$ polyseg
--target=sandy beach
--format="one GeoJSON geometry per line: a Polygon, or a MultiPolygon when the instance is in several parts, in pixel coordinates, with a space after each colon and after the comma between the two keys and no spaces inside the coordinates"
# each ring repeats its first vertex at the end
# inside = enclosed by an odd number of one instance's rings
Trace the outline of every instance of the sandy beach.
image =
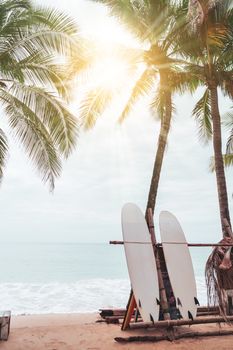
{"type": "MultiPolygon", "coordinates": [[[[228,350],[232,348],[233,336],[227,336],[193,339],[186,339],[173,342],[164,341],[157,343],[135,343],[119,344],[114,341],[114,337],[119,336],[154,334],[154,331],[149,330],[145,331],[132,331],[122,332],[119,325],[108,325],[104,323],[95,323],[99,316],[95,314],[62,314],[44,315],[12,316],[11,331],[8,341],[2,341],[0,344],[0,350],[98,350],[125,349],[123,350],[144,349],[157,349],[161,350],[170,349],[180,350],[184,349],[195,350],[199,349],[206,350],[228,350]]],[[[220,328],[216,325],[208,326],[193,326],[191,330],[212,330],[220,328]]],[[[189,326],[184,329],[189,331],[189,326]]],[[[228,327],[222,326],[223,330],[228,327]]]]}

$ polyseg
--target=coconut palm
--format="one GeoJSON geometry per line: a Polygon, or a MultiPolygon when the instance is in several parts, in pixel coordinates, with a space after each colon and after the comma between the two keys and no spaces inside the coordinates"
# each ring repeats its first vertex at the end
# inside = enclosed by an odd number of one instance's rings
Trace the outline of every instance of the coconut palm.
{"type": "Polygon", "coordinates": [[[198,1],[190,1],[189,12],[189,19],[192,26],[185,34],[187,38],[186,44],[179,48],[179,53],[184,55],[189,61],[189,66],[186,72],[197,79],[200,85],[206,87],[203,95],[194,108],[193,113],[199,125],[200,136],[206,140],[213,138],[214,160],[217,184],[220,214],[223,233],[227,234],[225,230],[224,219],[230,222],[227,191],[222,151],[221,120],[219,109],[218,94],[218,87],[226,95],[233,99],[233,59],[232,61],[233,18],[232,1],[228,0],[221,1],[203,0],[198,1]]]}
{"type": "MultiPolygon", "coordinates": [[[[60,57],[60,62],[65,62],[65,56],[71,49],[73,44],[72,37],[78,30],[70,18],[56,10],[37,8],[28,0],[6,0],[0,2],[0,99],[8,125],[14,135],[23,146],[27,154],[38,170],[45,182],[49,182],[50,188],[54,188],[54,178],[60,174],[61,168],[61,156],[67,157],[75,145],[77,133],[77,125],[75,117],[70,113],[62,99],[68,99],[69,92],[64,78],[65,74],[65,64],[56,65],[54,60],[60,57]]],[[[9,149],[6,133],[0,128],[0,178],[2,178],[9,149]]]]}
{"type": "MultiPolygon", "coordinates": [[[[185,12],[183,7],[179,6],[174,6],[172,1],[167,0],[155,1],[105,0],[96,0],[109,7],[110,14],[118,18],[138,39],[147,49],[141,49],[137,50],[128,48],[121,50],[128,52],[125,56],[128,60],[128,64],[135,67],[139,63],[144,63],[144,69],[137,80],[132,90],[132,92],[119,119],[120,122],[124,121],[131,111],[138,99],[144,95],[152,94],[151,110],[154,116],[159,116],[161,125],[158,140],[158,146],[156,152],[147,205],[154,213],[158,187],[164,154],[166,148],[168,135],[170,128],[173,108],[172,97],[176,91],[182,91],[188,86],[191,91],[195,88],[195,79],[190,79],[188,75],[179,68],[180,60],[173,57],[174,38],[184,24],[184,18],[185,12]]],[[[84,127],[87,129],[94,126],[98,118],[112,101],[113,94],[101,88],[95,88],[88,92],[82,102],[80,112],[84,127]]],[[[80,67],[79,60],[78,67],[80,67]]],[[[87,61],[89,61],[89,55],[87,61]]]]}
{"type": "MultiPolygon", "coordinates": [[[[160,129],[157,148],[147,203],[147,209],[151,208],[153,214],[155,206],[161,170],[169,132],[170,128],[173,109],[173,105],[172,101],[173,95],[176,91],[182,91],[188,86],[191,91],[195,88],[195,79],[191,79],[183,70],[179,68],[180,61],[173,57],[173,43],[177,33],[185,23],[183,21],[185,13],[182,7],[172,5],[172,1],[166,0],[151,1],[109,0],[96,0],[108,6],[112,15],[118,17],[131,31],[147,49],[133,50],[121,49],[128,61],[129,66],[135,67],[139,63],[144,63],[144,68],[132,89],[131,94],[119,118],[120,122],[124,121],[131,111],[133,107],[140,97],[146,94],[152,94],[151,110],[154,116],[159,116],[160,120],[160,129]]],[[[82,102],[80,112],[84,127],[87,129],[94,126],[98,118],[113,99],[113,94],[109,92],[109,89],[97,88],[96,87],[87,94],[82,102]]],[[[161,305],[165,319],[170,318],[168,311],[168,304],[162,278],[160,284],[161,292],[161,305]]],[[[92,64],[92,60],[88,59],[90,54],[86,60],[92,64]]],[[[131,292],[130,299],[131,301],[133,296],[131,292]]],[[[89,64],[84,64],[85,68],[89,64]]],[[[157,269],[160,271],[159,264],[157,269]]]]}

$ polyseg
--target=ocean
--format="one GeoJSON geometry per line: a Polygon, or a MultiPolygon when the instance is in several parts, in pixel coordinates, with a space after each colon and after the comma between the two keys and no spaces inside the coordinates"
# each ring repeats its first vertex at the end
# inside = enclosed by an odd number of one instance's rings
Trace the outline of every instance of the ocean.
{"type": "MultiPolygon", "coordinates": [[[[46,243],[1,243],[0,259],[1,263],[0,285],[1,305],[2,310],[11,310],[13,314],[71,313],[97,312],[99,308],[118,307],[125,307],[130,291],[130,286],[123,246],[112,246],[108,244],[46,243]]],[[[191,252],[197,284],[199,301],[202,305],[206,305],[206,291],[204,275],[205,262],[211,249],[207,248],[191,248],[191,252]]]]}

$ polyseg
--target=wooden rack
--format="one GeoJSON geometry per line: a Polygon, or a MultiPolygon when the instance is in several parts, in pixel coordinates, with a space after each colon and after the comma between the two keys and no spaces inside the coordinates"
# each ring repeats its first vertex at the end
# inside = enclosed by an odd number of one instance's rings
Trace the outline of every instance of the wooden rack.
{"type": "MultiPolygon", "coordinates": [[[[138,312],[132,289],[131,291],[128,303],[126,309],[108,310],[101,310],[100,315],[107,323],[118,323],[122,322],[121,330],[132,329],[152,328],[157,329],[166,329],[167,331],[166,335],[160,336],[137,336],[125,338],[119,337],[114,339],[119,342],[134,341],[155,341],[167,339],[171,340],[189,337],[200,336],[233,335],[233,330],[227,330],[222,332],[218,331],[194,332],[175,335],[174,331],[174,327],[188,325],[190,326],[196,324],[226,323],[231,324],[233,321],[233,316],[223,317],[219,314],[219,307],[198,307],[197,312],[197,317],[193,319],[187,319],[171,320],[168,311],[168,304],[166,296],[166,292],[164,286],[163,275],[164,271],[161,271],[161,257],[162,243],[157,243],[154,228],[152,210],[148,209],[146,213],[146,219],[151,238],[151,243],[145,242],[148,244],[152,244],[154,250],[156,266],[157,267],[159,284],[161,309],[164,319],[160,321],[147,323],[143,322],[138,312]]],[[[190,247],[233,247],[233,244],[229,243],[190,243],[170,242],[166,244],[186,244],[190,247]]],[[[114,240],[108,243],[115,245],[134,244],[143,244],[143,242],[128,242],[114,240]]],[[[227,220],[224,220],[225,226],[228,236],[232,236],[232,232],[227,220]]],[[[163,269],[167,267],[163,265],[163,269]]]]}

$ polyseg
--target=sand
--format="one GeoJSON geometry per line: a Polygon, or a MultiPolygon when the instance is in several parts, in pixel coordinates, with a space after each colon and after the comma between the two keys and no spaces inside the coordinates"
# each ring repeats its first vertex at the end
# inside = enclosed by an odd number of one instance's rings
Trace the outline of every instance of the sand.
{"type": "MultiPolygon", "coordinates": [[[[233,349],[233,336],[228,336],[194,339],[185,339],[173,342],[164,341],[157,343],[135,343],[119,344],[114,341],[114,337],[121,336],[153,334],[152,330],[143,331],[141,330],[122,332],[119,325],[108,325],[104,323],[95,323],[99,316],[95,314],[63,314],[56,315],[51,315],[12,316],[12,320],[10,335],[8,341],[2,341],[0,344],[0,350],[94,350],[109,350],[120,349],[125,350],[142,349],[147,350],[154,349],[163,350],[167,349],[178,350],[188,349],[189,350],[228,350],[233,349]]],[[[219,329],[218,325],[211,325],[207,326],[192,326],[191,330],[210,330],[219,329]]],[[[189,331],[189,326],[184,328],[189,331]]],[[[223,330],[227,327],[223,325],[223,330]]]]}

